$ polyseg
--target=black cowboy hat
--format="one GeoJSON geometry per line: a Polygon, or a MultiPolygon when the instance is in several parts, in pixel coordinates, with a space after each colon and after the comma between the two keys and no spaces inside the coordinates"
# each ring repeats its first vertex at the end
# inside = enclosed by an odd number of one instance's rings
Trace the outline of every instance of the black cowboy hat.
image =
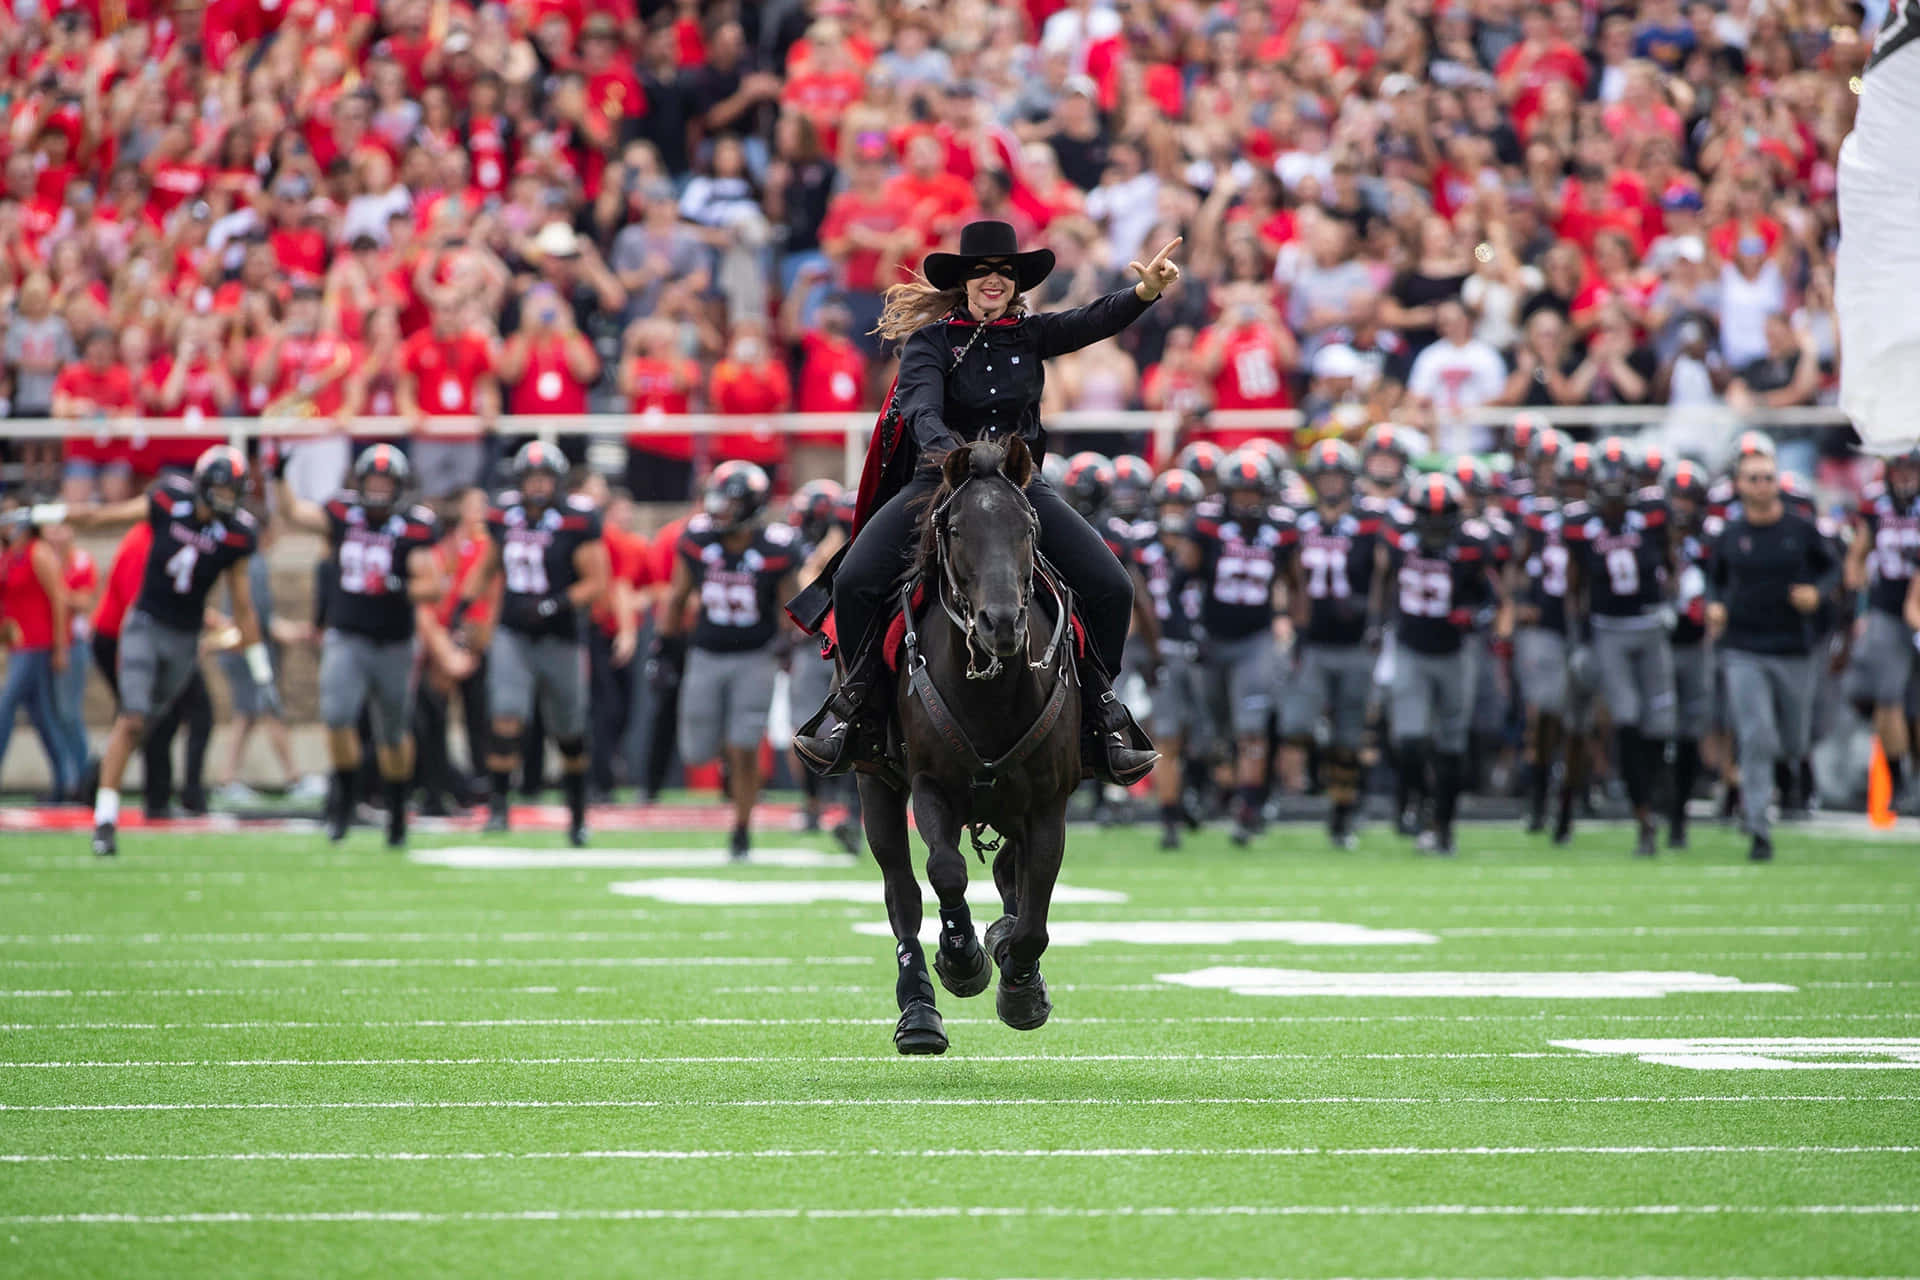
{"type": "Polygon", "coordinates": [[[1055,253],[1045,248],[1019,252],[1016,231],[1010,223],[989,220],[972,222],[962,228],[958,253],[929,253],[922,266],[929,282],[942,291],[963,287],[974,264],[984,260],[1001,259],[1013,264],[1017,292],[1025,292],[1039,285],[1050,273],[1055,263],[1055,253]]]}

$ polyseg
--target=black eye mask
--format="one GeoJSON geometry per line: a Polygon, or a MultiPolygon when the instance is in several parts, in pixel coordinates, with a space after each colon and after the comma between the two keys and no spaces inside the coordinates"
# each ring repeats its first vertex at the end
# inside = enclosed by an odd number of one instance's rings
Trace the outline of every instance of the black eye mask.
{"type": "Polygon", "coordinates": [[[973,263],[968,273],[968,279],[984,278],[997,275],[1011,282],[1015,280],[1015,270],[1011,264],[987,261],[973,263]]]}

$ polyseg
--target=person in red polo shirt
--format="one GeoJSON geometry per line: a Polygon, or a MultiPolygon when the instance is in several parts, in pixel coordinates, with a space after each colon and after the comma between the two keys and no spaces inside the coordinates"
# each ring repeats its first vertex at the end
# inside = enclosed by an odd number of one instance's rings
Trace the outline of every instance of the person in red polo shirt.
{"type": "MultiPolygon", "coordinates": [[[[746,316],[736,321],[728,356],[715,364],[710,378],[708,399],[715,414],[764,417],[788,412],[792,406],[792,385],[786,366],[777,357],[767,339],[765,322],[746,316]]],[[[716,460],[744,459],[771,468],[786,460],[786,437],[765,430],[717,435],[712,442],[712,457],[716,460]]]]}
{"type": "Polygon", "coordinates": [[[492,431],[500,406],[494,345],[489,335],[472,322],[468,305],[435,306],[430,327],[406,340],[400,351],[399,409],[414,424],[416,433],[409,451],[422,496],[430,499],[443,498],[482,481],[486,458],[483,433],[492,431]],[[449,435],[424,435],[426,425],[433,418],[478,416],[480,429],[449,435]]]}
{"type": "Polygon", "coordinates": [[[847,295],[854,317],[853,331],[871,356],[879,355],[878,339],[870,334],[881,313],[884,288],[900,279],[897,266],[905,255],[914,252],[920,241],[920,231],[907,223],[908,212],[891,199],[887,187],[886,158],[889,147],[884,134],[874,133],[857,138],[848,188],[831,197],[820,231],[821,247],[834,265],[837,286],[847,295]]]}
{"type": "Polygon", "coordinates": [[[574,324],[573,310],[551,285],[535,284],[521,303],[520,326],[502,345],[497,368],[498,377],[510,386],[508,408],[514,415],[577,415],[587,413],[587,389],[600,377],[600,362],[593,346],[574,324]]]}
{"type": "MultiPolygon", "coordinates": [[[[868,357],[851,338],[852,312],[843,293],[827,294],[816,309],[810,328],[787,322],[785,331],[801,335],[795,345],[799,363],[796,412],[812,414],[853,414],[866,404],[868,357]]],[[[791,461],[796,481],[839,475],[844,467],[845,430],[798,433],[789,439],[791,461]]],[[[797,290],[789,302],[796,305],[801,299],[797,290]]]]}
{"type": "Polygon", "coordinates": [[[132,415],[138,408],[131,372],[116,360],[117,346],[114,331],[103,327],[88,331],[81,345],[81,362],[67,367],[56,378],[53,390],[53,418],[92,424],[87,428],[79,428],[66,441],[63,498],[70,503],[92,501],[97,486],[104,502],[123,501],[132,494],[131,444],[97,429],[108,419],[132,415]]]}
{"type": "Polygon", "coordinates": [[[79,780],[62,729],[58,686],[69,662],[67,597],[58,553],[25,522],[0,521],[0,615],[6,624],[0,630],[9,646],[4,684],[0,686],[0,765],[3,761],[18,711],[24,707],[46,754],[54,781],[54,798],[59,801],[70,797],[79,780]]]}
{"type": "MultiPolygon", "coordinates": [[[[620,392],[629,398],[630,413],[645,419],[689,413],[691,397],[701,386],[702,376],[698,363],[680,354],[675,325],[665,318],[655,317],[636,321],[626,332],[618,382],[620,392]]],[[[684,502],[692,495],[692,435],[679,434],[629,433],[626,487],[636,500],[684,502]]]]}

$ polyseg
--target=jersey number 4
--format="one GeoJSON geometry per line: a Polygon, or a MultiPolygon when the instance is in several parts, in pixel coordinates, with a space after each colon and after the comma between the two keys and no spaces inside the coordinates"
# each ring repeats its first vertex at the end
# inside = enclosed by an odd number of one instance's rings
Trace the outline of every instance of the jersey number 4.
{"type": "Polygon", "coordinates": [[[188,594],[192,587],[193,576],[199,556],[198,548],[190,545],[180,547],[165,563],[164,568],[176,591],[181,594],[188,594]]]}
{"type": "Polygon", "coordinates": [[[506,542],[502,549],[502,558],[507,592],[523,595],[546,595],[549,590],[544,547],[530,542],[506,542]]]}

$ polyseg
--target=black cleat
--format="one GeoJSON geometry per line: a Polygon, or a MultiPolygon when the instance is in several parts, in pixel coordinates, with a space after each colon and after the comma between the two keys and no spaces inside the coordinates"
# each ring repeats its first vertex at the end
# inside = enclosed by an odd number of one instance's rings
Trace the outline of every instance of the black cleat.
{"type": "Polygon", "coordinates": [[[583,848],[587,846],[589,833],[584,821],[570,823],[568,830],[568,838],[570,846],[576,848],[583,848]]]}
{"type": "Polygon", "coordinates": [[[849,814],[834,825],[831,833],[845,852],[857,859],[863,851],[863,834],[860,824],[849,814]]]}
{"type": "Polygon", "coordinates": [[[90,846],[94,855],[104,857],[116,856],[117,852],[116,823],[102,823],[95,826],[90,846]]]}
{"type": "Polygon", "coordinates": [[[406,846],[408,835],[408,819],[406,807],[404,803],[394,807],[387,815],[386,828],[386,844],[389,849],[400,849],[406,846]]]}
{"type": "Polygon", "coordinates": [[[329,806],[325,828],[327,837],[330,842],[339,843],[346,837],[350,824],[350,808],[345,804],[337,801],[329,806]]]}
{"type": "Polygon", "coordinates": [[[1669,850],[1684,850],[1688,848],[1688,828],[1686,820],[1683,816],[1670,821],[1667,838],[1667,846],[1669,850]]]}
{"type": "Polygon", "coordinates": [[[489,803],[488,816],[482,828],[483,833],[492,834],[507,833],[510,829],[508,807],[504,800],[496,800],[489,803]]]}
{"type": "Polygon", "coordinates": [[[1263,833],[1264,824],[1257,814],[1250,813],[1237,816],[1229,834],[1230,841],[1235,847],[1244,848],[1263,833]]]}
{"type": "Polygon", "coordinates": [[[1164,852],[1174,852],[1182,850],[1183,838],[1181,824],[1177,822],[1168,822],[1163,824],[1161,837],[1159,843],[1159,849],[1164,852]]]}
{"type": "Polygon", "coordinates": [[[1416,840],[1416,848],[1421,852],[1437,856],[1450,857],[1456,853],[1454,838],[1451,831],[1428,830],[1421,833],[1416,840]]]}
{"type": "Polygon", "coordinates": [[[736,826],[732,831],[729,843],[729,856],[731,861],[742,862],[748,858],[751,847],[750,834],[746,826],[736,826]]]}
{"type": "Polygon", "coordinates": [[[1756,834],[1752,838],[1748,856],[1749,860],[1753,862],[1768,862],[1773,860],[1774,854],[1773,848],[1770,838],[1765,835],[1756,834]]]}
{"type": "Polygon", "coordinates": [[[1639,823],[1637,840],[1634,851],[1635,856],[1644,857],[1657,857],[1657,849],[1654,824],[1650,821],[1639,823]]]}

